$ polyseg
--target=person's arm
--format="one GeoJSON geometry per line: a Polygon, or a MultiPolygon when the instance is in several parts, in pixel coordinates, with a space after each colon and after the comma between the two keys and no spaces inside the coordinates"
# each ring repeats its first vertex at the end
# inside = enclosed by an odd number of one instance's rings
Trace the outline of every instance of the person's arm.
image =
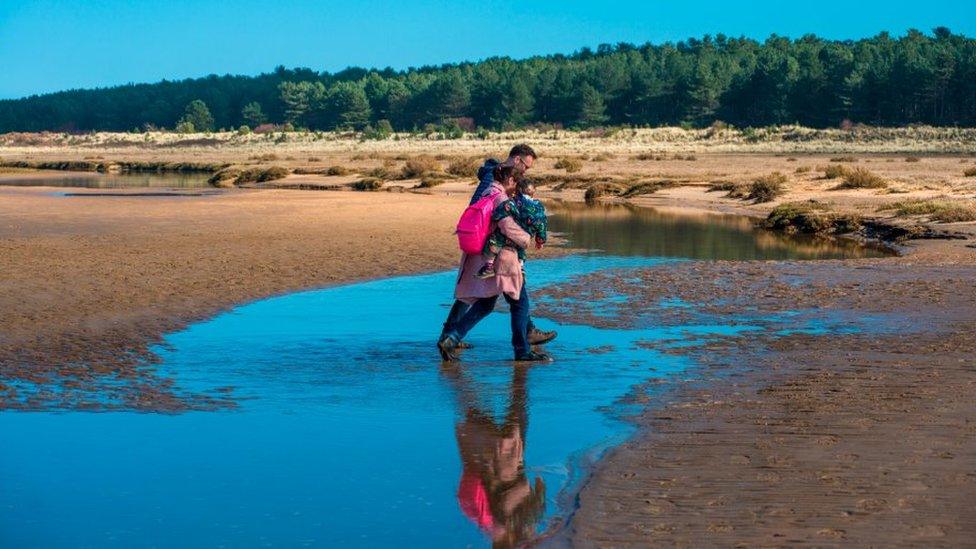
{"type": "Polygon", "coordinates": [[[510,216],[498,221],[498,227],[503,235],[519,247],[523,249],[527,248],[532,243],[532,236],[527,232],[510,216]]]}
{"type": "Polygon", "coordinates": [[[481,168],[479,168],[477,176],[478,176],[479,182],[470,200],[469,205],[472,205],[483,197],[485,193],[491,186],[493,182],[493,168],[498,165],[498,161],[494,159],[488,159],[481,168]]]}

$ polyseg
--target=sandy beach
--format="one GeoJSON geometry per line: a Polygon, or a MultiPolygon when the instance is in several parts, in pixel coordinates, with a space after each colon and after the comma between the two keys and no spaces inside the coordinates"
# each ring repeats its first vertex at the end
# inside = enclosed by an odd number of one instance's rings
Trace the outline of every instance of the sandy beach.
{"type": "MultiPolygon", "coordinates": [[[[976,535],[973,507],[976,410],[970,404],[976,376],[971,334],[976,324],[976,250],[972,246],[973,223],[933,223],[923,216],[893,217],[877,207],[902,198],[972,200],[976,180],[961,174],[972,161],[966,152],[931,156],[905,163],[905,153],[864,155],[856,163],[883,173],[896,193],[862,189],[838,191],[816,171],[834,152],[792,158],[788,155],[699,153],[697,159],[634,160],[620,146],[608,153],[617,159],[590,162],[577,174],[674,180],[676,185],[629,202],[680,211],[736,213],[760,218],[784,200],[828,200],[832,210],[890,217],[893,224],[922,225],[959,238],[898,242],[903,255],[885,259],[803,262],[707,262],[669,271],[647,270],[640,285],[620,288],[635,307],[674,296],[729,315],[748,303],[776,312],[804,305],[827,312],[882,316],[902,322],[906,333],[866,338],[858,334],[722,340],[683,350],[704,365],[690,380],[670,382],[667,404],[639,416],[640,434],[607,456],[584,487],[569,525],[548,542],[583,546],[696,545],[780,545],[791,541],[816,545],[964,545],[976,535]],[[708,189],[716,179],[747,181],[774,170],[791,172],[787,194],[770,203],[752,204],[708,189]],[[729,280],[735,292],[717,294],[707,280],[729,280]]],[[[451,229],[470,192],[470,180],[457,178],[422,192],[351,192],[345,187],[359,176],[293,175],[283,184],[339,185],[343,190],[236,189],[200,196],[60,196],[53,187],[0,188],[0,378],[58,387],[23,398],[14,384],[0,384],[0,409],[101,409],[93,393],[120,391],[124,409],[170,412],[234,404],[178,398],[144,364],[162,335],[242,303],[297,290],[452,267],[458,255],[451,229]]],[[[294,169],[314,153],[319,166],[354,163],[354,144],[343,151],[288,150],[280,162],[294,169]]],[[[535,176],[572,180],[552,165],[573,143],[542,159],[535,176]]],[[[54,158],[65,151],[12,148],[3,150],[5,159],[54,158]]],[[[585,188],[546,184],[543,195],[581,201],[585,188]]],[[[203,150],[200,159],[242,162],[255,151],[210,154],[203,150]]],[[[363,169],[403,165],[391,155],[362,159],[363,169]]],[[[505,145],[465,145],[456,154],[494,154],[505,145]]],[[[70,155],[127,156],[116,149],[74,150],[70,155]]],[[[388,184],[411,188],[415,179],[388,184]]]]}

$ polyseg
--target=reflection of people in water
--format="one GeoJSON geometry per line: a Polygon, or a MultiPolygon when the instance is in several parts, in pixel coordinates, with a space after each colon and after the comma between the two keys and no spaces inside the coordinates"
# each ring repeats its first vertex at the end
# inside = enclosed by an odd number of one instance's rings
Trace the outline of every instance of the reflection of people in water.
{"type": "Polygon", "coordinates": [[[507,410],[502,423],[496,422],[489,408],[480,405],[478,396],[456,363],[445,366],[444,374],[454,383],[462,416],[455,430],[463,469],[457,495],[462,512],[488,535],[496,547],[508,547],[516,545],[532,536],[545,508],[545,485],[538,476],[531,485],[524,470],[525,436],[527,429],[526,367],[514,367],[507,410]]]}

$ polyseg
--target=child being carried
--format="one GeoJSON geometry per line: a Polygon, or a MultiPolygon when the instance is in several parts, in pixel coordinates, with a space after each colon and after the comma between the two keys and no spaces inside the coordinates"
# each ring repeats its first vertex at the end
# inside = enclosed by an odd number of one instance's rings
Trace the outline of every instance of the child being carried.
{"type": "MultiPolygon", "coordinates": [[[[544,206],[540,201],[534,199],[535,189],[534,183],[526,178],[518,182],[514,198],[506,200],[495,209],[492,215],[492,221],[497,224],[500,220],[510,216],[517,222],[519,226],[534,238],[537,249],[542,247],[547,239],[547,218],[544,206]]],[[[517,245],[505,236],[497,226],[486,241],[483,252],[486,263],[474,276],[483,279],[495,277],[494,263],[498,255],[503,248],[508,248],[517,252],[520,262],[525,260],[525,250],[517,245]]]]}

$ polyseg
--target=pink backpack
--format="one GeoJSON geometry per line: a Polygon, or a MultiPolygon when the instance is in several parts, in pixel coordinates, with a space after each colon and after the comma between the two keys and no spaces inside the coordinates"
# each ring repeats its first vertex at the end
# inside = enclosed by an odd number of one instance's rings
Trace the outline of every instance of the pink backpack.
{"type": "Polygon", "coordinates": [[[460,249],[466,254],[480,254],[489,235],[495,198],[499,194],[496,190],[466,208],[462,214],[457,224],[456,231],[460,249]]]}

